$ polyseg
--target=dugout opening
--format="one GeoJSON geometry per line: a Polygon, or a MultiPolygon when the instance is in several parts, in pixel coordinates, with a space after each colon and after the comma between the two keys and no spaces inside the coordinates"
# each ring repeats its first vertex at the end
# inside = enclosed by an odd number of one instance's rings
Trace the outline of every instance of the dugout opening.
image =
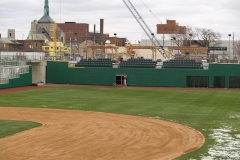
{"type": "Polygon", "coordinates": [[[127,75],[121,75],[119,74],[114,77],[116,77],[115,80],[116,78],[115,83],[116,85],[127,86],[127,75]]]}

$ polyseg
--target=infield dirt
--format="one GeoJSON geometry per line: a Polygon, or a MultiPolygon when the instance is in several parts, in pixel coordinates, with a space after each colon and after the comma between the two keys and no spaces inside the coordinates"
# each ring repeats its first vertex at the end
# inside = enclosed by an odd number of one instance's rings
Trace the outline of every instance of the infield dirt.
{"type": "Polygon", "coordinates": [[[17,120],[32,121],[42,123],[43,126],[0,139],[0,160],[50,160],[48,159],[69,160],[142,160],[168,160],[197,149],[202,146],[205,140],[202,134],[194,129],[180,124],[154,119],[141,117],[115,114],[94,112],[51,109],[25,108],[14,108],[0,107],[0,119],[11,120],[17,120]]]}
{"type": "MultiPolygon", "coordinates": [[[[81,111],[50,109],[24,108],[14,108],[0,107],[0,119],[7,120],[18,120],[40,122],[43,126],[0,139],[0,160],[51,160],[55,159],[62,160],[146,160],[169,160],[197,149],[203,145],[205,140],[204,136],[199,132],[189,127],[179,124],[155,119],[132,116],[106,113],[81,111]]],[[[0,90],[1,94],[13,92],[59,86],[86,87],[104,87],[102,86],[63,85],[50,84],[36,87],[30,86],[16,88],[12,88],[0,90]]],[[[167,89],[157,87],[151,89],[167,89]]],[[[112,88],[111,85],[106,87],[112,88]]]]}

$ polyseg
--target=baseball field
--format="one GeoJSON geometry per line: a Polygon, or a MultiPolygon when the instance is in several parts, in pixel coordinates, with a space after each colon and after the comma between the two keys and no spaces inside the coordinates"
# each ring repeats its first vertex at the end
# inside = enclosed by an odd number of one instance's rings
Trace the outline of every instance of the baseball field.
{"type": "Polygon", "coordinates": [[[240,157],[240,127],[240,93],[238,89],[206,89],[176,88],[132,87],[70,86],[45,85],[36,87],[26,87],[15,89],[0,90],[0,138],[0,155],[5,155],[9,159],[22,159],[38,157],[42,159],[49,158],[42,155],[46,153],[52,158],[58,155],[64,159],[71,159],[73,155],[77,159],[127,159],[131,160],[146,159],[152,160],[171,159],[173,158],[182,160],[189,159],[236,159],[240,157]]]}

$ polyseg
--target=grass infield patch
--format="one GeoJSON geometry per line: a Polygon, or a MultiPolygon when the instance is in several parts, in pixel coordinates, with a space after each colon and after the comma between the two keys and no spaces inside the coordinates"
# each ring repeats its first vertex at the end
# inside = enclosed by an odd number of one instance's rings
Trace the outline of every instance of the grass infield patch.
{"type": "MultiPolygon", "coordinates": [[[[214,133],[227,129],[229,133],[239,133],[240,119],[240,92],[237,90],[176,90],[141,88],[97,88],[75,87],[60,87],[46,88],[35,90],[4,94],[1,95],[0,104],[3,106],[28,107],[45,108],[52,108],[78,110],[82,110],[106,112],[142,116],[176,122],[189,126],[203,133],[206,139],[205,144],[199,149],[183,156],[177,159],[219,159],[215,154],[214,146],[221,146],[227,150],[229,147],[223,144],[219,143],[214,133]]],[[[234,149],[239,150],[237,146],[227,154],[229,155],[223,155],[220,159],[229,159],[229,156],[238,154],[234,149]]],[[[238,134],[236,135],[233,140],[240,141],[238,134]]],[[[231,134],[226,134],[227,136],[231,136],[231,134]]]]}
{"type": "Polygon", "coordinates": [[[12,135],[23,131],[31,129],[37,127],[42,125],[40,123],[24,121],[14,121],[4,120],[0,120],[0,138],[4,138],[4,137],[12,135]]]}

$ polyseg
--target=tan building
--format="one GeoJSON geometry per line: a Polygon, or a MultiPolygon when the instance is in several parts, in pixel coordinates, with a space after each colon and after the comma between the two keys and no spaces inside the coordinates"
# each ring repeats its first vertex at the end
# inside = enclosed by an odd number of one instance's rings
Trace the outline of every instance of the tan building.
{"type": "Polygon", "coordinates": [[[167,24],[157,24],[157,34],[185,34],[186,32],[186,26],[179,26],[178,23],[177,24],[175,20],[167,20],[167,24]]]}

